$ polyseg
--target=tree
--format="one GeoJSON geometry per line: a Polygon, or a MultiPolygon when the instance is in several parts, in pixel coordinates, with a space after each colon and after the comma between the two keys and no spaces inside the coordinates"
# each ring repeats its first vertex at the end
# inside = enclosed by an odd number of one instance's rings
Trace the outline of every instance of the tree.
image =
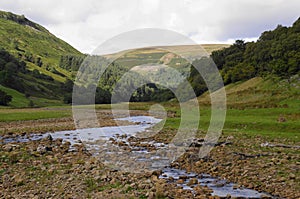
{"type": "Polygon", "coordinates": [[[285,27],[279,24],[275,30],[263,32],[257,42],[253,42],[245,43],[241,40],[237,40],[233,45],[227,48],[213,52],[212,51],[211,57],[221,71],[225,84],[232,83],[242,80],[246,80],[256,76],[268,76],[270,75],[289,80],[293,76],[300,73],[300,17],[293,25],[292,27],[285,27]]]}
{"type": "Polygon", "coordinates": [[[28,106],[32,108],[33,106],[34,108],[34,104],[32,100],[30,100],[28,104],[28,106]]]}
{"type": "Polygon", "coordinates": [[[74,82],[71,80],[69,79],[68,78],[64,84],[62,84],[62,90],[67,92],[70,93],[73,91],[74,82]]]}
{"type": "Polygon", "coordinates": [[[0,105],[8,106],[6,105],[10,104],[8,103],[12,101],[12,96],[9,95],[5,92],[1,90],[0,91],[0,105]]]}

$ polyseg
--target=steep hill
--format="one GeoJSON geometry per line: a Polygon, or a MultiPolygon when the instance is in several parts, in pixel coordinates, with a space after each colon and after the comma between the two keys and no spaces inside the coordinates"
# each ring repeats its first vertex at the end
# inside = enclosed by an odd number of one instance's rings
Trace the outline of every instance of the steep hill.
{"type": "Polygon", "coordinates": [[[71,73],[59,67],[59,62],[62,55],[72,54],[73,55],[81,55],[81,53],[71,46],[62,40],[56,37],[43,27],[29,20],[23,16],[16,15],[12,13],[0,11],[0,46],[13,55],[18,58],[19,58],[27,63],[27,67],[31,70],[36,69],[42,73],[46,75],[50,76],[54,79],[60,82],[64,82],[66,79],[66,77],[71,77],[71,73]]]}
{"type": "Polygon", "coordinates": [[[28,69],[26,63],[15,57],[11,54],[2,48],[0,48],[0,90],[6,93],[2,93],[1,104],[7,105],[7,102],[2,102],[8,98],[3,97],[7,94],[12,97],[12,102],[9,104],[14,107],[40,106],[45,103],[39,103],[42,101],[48,101],[41,98],[44,98],[55,100],[60,100],[63,98],[64,90],[66,83],[62,83],[55,80],[50,76],[44,74],[35,69],[31,71],[28,69]]]}
{"type": "Polygon", "coordinates": [[[66,94],[71,92],[69,87],[65,80],[72,79],[72,72],[59,66],[63,56],[84,56],[80,52],[62,40],[56,37],[45,28],[29,20],[24,16],[15,15],[14,13],[0,11],[0,89],[12,97],[12,101],[8,104],[13,107],[42,106],[54,104],[61,104],[66,94]]]}

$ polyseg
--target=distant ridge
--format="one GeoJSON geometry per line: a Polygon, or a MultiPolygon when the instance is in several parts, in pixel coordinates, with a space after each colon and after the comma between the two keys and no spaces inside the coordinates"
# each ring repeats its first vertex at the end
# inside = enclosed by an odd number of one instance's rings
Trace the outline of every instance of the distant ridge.
{"type": "Polygon", "coordinates": [[[17,23],[21,25],[26,25],[31,27],[37,30],[45,32],[49,32],[48,30],[38,24],[33,22],[28,19],[23,15],[17,15],[10,12],[8,12],[0,11],[0,18],[12,21],[17,23]]]}

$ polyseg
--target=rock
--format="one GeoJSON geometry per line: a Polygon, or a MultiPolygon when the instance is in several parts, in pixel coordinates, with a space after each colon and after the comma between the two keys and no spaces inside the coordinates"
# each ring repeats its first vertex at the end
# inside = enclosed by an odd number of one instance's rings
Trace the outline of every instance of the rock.
{"type": "Polygon", "coordinates": [[[174,181],[174,179],[171,175],[168,179],[170,181],[174,181]]]}
{"type": "Polygon", "coordinates": [[[150,199],[156,198],[155,197],[155,193],[151,191],[151,193],[150,191],[147,197],[150,199]]]}
{"type": "Polygon", "coordinates": [[[249,189],[253,189],[254,187],[253,183],[250,183],[248,186],[249,189]]]}
{"type": "Polygon", "coordinates": [[[162,170],[156,170],[152,172],[152,175],[159,176],[162,174],[162,170]]]}
{"type": "Polygon", "coordinates": [[[268,195],[264,194],[262,194],[261,197],[263,199],[271,199],[272,197],[268,195]]]}
{"type": "Polygon", "coordinates": [[[179,176],[179,179],[181,179],[185,180],[189,177],[185,176],[179,176]]]}
{"type": "Polygon", "coordinates": [[[110,182],[111,184],[115,184],[116,183],[116,179],[114,178],[112,178],[110,182]]]}
{"type": "Polygon", "coordinates": [[[155,185],[156,193],[157,194],[155,194],[157,198],[161,198],[165,196],[165,192],[164,183],[160,183],[158,181],[155,185]]]}
{"type": "Polygon", "coordinates": [[[102,174],[104,175],[101,175],[100,179],[102,180],[106,180],[108,178],[106,174],[102,174]]]}
{"type": "Polygon", "coordinates": [[[24,180],[25,173],[23,172],[19,172],[21,173],[18,173],[12,177],[13,181],[15,182],[16,186],[20,186],[24,185],[25,179],[24,180]]]}
{"type": "Polygon", "coordinates": [[[187,185],[189,186],[193,185],[198,184],[198,179],[196,178],[191,178],[188,183],[187,185]]]}
{"type": "Polygon", "coordinates": [[[52,151],[52,147],[49,146],[39,145],[36,150],[38,152],[41,154],[44,154],[49,151],[52,151]]]}
{"type": "Polygon", "coordinates": [[[287,180],[283,177],[280,177],[278,180],[278,182],[285,182],[287,180]]]}
{"type": "Polygon", "coordinates": [[[130,187],[135,188],[136,187],[136,183],[132,183],[131,185],[130,183],[130,187]]]}
{"type": "Polygon", "coordinates": [[[286,122],[288,120],[286,118],[281,115],[280,115],[277,120],[279,123],[286,122]]]}
{"type": "Polygon", "coordinates": [[[290,173],[289,176],[290,179],[295,179],[296,177],[296,175],[292,173],[290,173]]]}
{"type": "Polygon", "coordinates": [[[6,144],[3,146],[2,147],[3,150],[7,152],[10,152],[16,149],[19,149],[21,147],[18,145],[9,143],[7,144],[6,144]]]}
{"type": "Polygon", "coordinates": [[[217,187],[224,187],[225,185],[225,183],[219,182],[214,185],[217,187]]]}
{"type": "Polygon", "coordinates": [[[218,167],[215,167],[215,166],[211,168],[212,173],[213,172],[218,170],[218,167]]]}
{"type": "Polygon", "coordinates": [[[46,140],[52,141],[53,139],[51,135],[49,133],[46,137],[46,140]]]}
{"type": "Polygon", "coordinates": [[[156,175],[152,175],[151,178],[152,183],[153,182],[157,182],[158,181],[158,177],[156,175]]]}

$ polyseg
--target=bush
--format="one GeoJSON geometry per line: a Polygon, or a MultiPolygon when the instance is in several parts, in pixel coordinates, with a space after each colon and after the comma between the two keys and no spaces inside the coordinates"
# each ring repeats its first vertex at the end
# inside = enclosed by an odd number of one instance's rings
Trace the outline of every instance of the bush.
{"type": "Polygon", "coordinates": [[[8,103],[12,101],[12,96],[9,95],[5,92],[1,90],[0,91],[0,105],[8,106],[6,105],[10,104],[8,103]]]}

